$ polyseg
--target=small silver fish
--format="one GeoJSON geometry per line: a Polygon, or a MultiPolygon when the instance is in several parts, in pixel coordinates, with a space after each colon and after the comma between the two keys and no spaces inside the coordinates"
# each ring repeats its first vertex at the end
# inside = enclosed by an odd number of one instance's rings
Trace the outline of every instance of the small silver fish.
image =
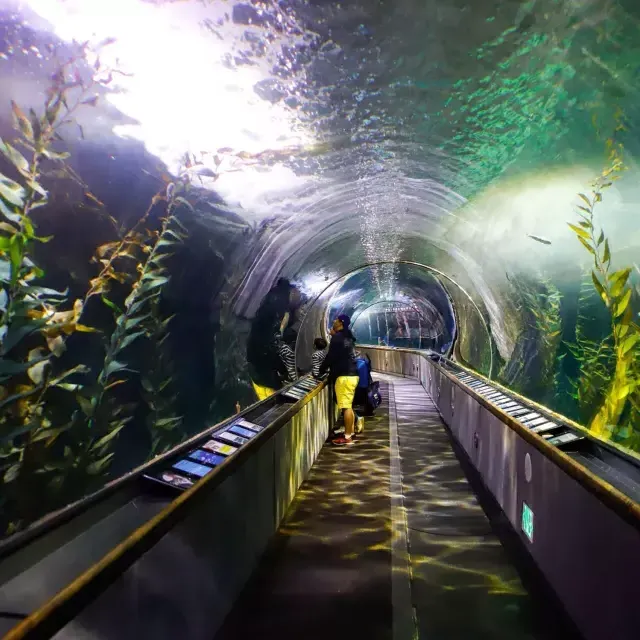
{"type": "Polygon", "coordinates": [[[534,235],[528,234],[527,235],[528,237],[536,241],[546,245],[550,245],[553,243],[552,242],[542,237],[534,235]]]}
{"type": "Polygon", "coordinates": [[[194,175],[202,177],[217,178],[218,176],[213,170],[207,167],[200,165],[195,165],[185,169],[184,173],[189,173],[190,175],[194,175]]]}

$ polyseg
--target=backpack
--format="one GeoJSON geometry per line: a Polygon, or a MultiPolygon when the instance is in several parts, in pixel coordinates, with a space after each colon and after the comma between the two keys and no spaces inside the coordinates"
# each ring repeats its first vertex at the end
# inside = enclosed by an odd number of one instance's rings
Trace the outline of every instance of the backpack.
{"type": "Polygon", "coordinates": [[[367,399],[366,406],[367,410],[372,412],[382,403],[382,398],[379,387],[379,382],[375,381],[370,383],[367,393],[367,399]]]}
{"type": "Polygon", "coordinates": [[[359,380],[358,385],[359,388],[368,388],[371,380],[370,374],[370,370],[366,359],[362,357],[356,358],[356,363],[358,371],[359,380]]]}

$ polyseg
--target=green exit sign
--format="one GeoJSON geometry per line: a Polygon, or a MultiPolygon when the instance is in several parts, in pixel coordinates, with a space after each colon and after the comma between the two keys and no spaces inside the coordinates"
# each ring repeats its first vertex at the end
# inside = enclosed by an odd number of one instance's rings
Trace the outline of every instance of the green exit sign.
{"type": "Polygon", "coordinates": [[[522,512],[521,526],[522,530],[530,541],[533,542],[534,526],[534,514],[530,507],[523,501],[522,512]]]}

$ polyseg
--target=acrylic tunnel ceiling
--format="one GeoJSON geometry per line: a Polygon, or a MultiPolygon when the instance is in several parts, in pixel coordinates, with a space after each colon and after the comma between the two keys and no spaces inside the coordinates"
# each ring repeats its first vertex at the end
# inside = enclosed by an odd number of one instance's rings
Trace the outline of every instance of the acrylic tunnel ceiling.
{"type": "MultiPolygon", "coordinates": [[[[1,81],[10,98],[35,109],[58,59],[76,43],[90,42],[87,64],[97,59],[115,71],[98,89],[98,105],[82,110],[64,135],[74,169],[93,168],[82,176],[119,220],[133,217],[130,201],[138,186],[158,175],[189,176],[197,192],[197,206],[184,213],[208,240],[225,274],[224,313],[251,318],[265,293],[281,275],[293,279],[312,298],[328,283],[364,264],[405,261],[427,264],[450,278],[445,286],[456,307],[461,335],[489,326],[498,356],[508,363],[523,330],[522,305],[513,284],[524,278],[578,290],[582,272],[592,258],[566,223],[575,222],[577,197],[604,168],[607,138],[624,141],[626,171],[600,206],[599,216],[618,260],[632,262],[640,244],[636,164],[640,47],[639,4],[620,0],[402,0],[241,2],[197,0],[113,0],[105,3],[80,0],[2,0],[1,81]],[[130,183],[126,194],[112,186],[125,175],[130,183]]],[[[380,268],[375,283],[381,301],[404,286],[398,268],[380,268]]],[[[10,107],[2,101],[3,136],[10,119],[10,107]]]]}

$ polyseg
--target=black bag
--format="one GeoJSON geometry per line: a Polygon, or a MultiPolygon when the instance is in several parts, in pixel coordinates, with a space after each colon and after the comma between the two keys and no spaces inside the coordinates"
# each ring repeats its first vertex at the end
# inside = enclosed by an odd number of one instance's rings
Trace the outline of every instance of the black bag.
{"type": "Polygon", "coordinates": [[[375,409],[379,407],[382,401],[382,398],[379,387],[379,382],[375,381],[370,383],[367,393],[367,399],[365,407],[367,411],[365,412],[370,415],[371,415],[375,409]]]}

